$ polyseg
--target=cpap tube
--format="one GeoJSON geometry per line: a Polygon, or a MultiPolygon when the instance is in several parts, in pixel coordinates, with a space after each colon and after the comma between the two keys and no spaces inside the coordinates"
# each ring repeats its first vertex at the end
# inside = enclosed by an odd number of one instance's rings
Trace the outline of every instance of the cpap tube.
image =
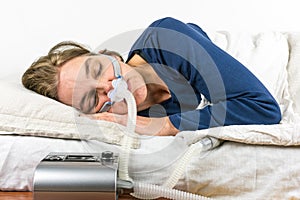
{"type": "Polygon", "coordinates": [[[119,159],[119,178],[126,181],[133,182],[129,175],[128,169],[129,163],[130,150],[133,142],[133,140],[136,136],[135,135],[136,117],[137,111],[136,105],[134,97],[131,92],[127,89],[127,84],[123,77],[119,77],[118,79],[114,80],[113,80],[112,84],[114,89],[110,91],[108,95],[112,102],[117,102],[121,101],[125,99],[128,109],[127,125],[126,130],[126,134],[124,134],[123,140],[121,145],[122,149],[119,159]]]}
{"type": "Polygon", "coordinates": [[[134,183],[132,179],[129,175],[129,160],[131,147],[133,140],[136,136],[135,133],[136,119],[136,115],[137,111],[134,97],[128,89],[125,81],[121,76],[119,78],[113,81],[113,90],[109,92],[109,96],[112,102],[117,102],[121,101],[125,99],[128,109],[127,127],[126,130],[127,134],[125,134],[123,139],[122,146],[122,150],[120,154],[119,161],[119,181],[118,188],[132,188],[133,186],[134,191],[131,195],[141,199],[153,199],[157,198],[162,197],[168,198],[176,200],[206,200],[211,199],[203,196],[190,193],[174,189],[172,189],[176,184],[182,175],[187,164],[196,151],[198,154],[200,148],[200,152],[211,149],[219,145],[219,140],[210,137],[206,137],[202,139],[198,143],[191,145],[191,146],[180,160],[175,169],[172,173],[169,179],[161,186],[150,184],[138,182],[134,183]]]}
{"type": "Polygon", "coordinates": [[[174,189],[156,185],[144,183],[138,182],[140,183],[134,183],[135,196],[138,198],[145,199],[156,199],[158,197],[153,198],[154,195],[155,196],[162,197],[175,200],[211,200],[210,198],[182,191],[174,189]],[[149,198],[149,196],[152,196],[152,197],[149,198]]]}
{"type": "Polygon", "coordinates": [[[135,135],[136,117],[137,111],[135,103],[135,100],[132,94],[127,90],[125,90],[124,94],[126,102],[127,102],[128,109],[127,130],[127,134],[125,134],[122,143],[122,148],[119,165],[119,177],[120,179],[128,181],[133,182],[129,175],[129,168],[128,170],[130,152],[133,141],[136,136],[135,135]]]}
{"type": "Polygon", "coordinates": [[[108,96],[110,100],[108,107],[112,106],[115,102],[119,102],[125,99],[128,109],[127,125],[126,130],[126,134],[124,134],[123,140],[121,145],[122,149],[120,153],[119,162],[119,177],[122,182],[127,181],[131,183],[133,182],[129,175],[128,169],[129,163],[130,150],[133,142],[133,139],[136,138],[135,134],[136,118],[137,112],[136,103],[133,95],[128,89],[127,83],[124,79],[121,74],[121,70],[120,66],[118,62],[115,58],[111,56],[107,56],[111,61],[113,65],[114,73],[116,79],[112,81],[113,90],[109,91],[108,96]]]}
{"type": "Polygon", "coordinates": [[[170,198],[176,200],[184,200],[186,199],[191,200],[195,199],[199,200],[206,199],[204,200],[212,199],[207,197],[173,189],[172,189],[177,183],[184,172],[186,166],[191,159],[196,153],[198,154],[202,152],[210,150],[220,145],[221,140],[217,139],[213,137],[203,137],[198,143],[192,144],[179,161],[176,165],[176,167],[173,171],[169,178],[165,182],[162,186],[150,184],[139,182],[134,182],[134,193],[131,195],[140,199],[156,199],[160,197],[170,198]]]}
{"type": "Polygon", "coordinates": [[[136,104],[134,97],[128,89],[127,84],[123,77],[118,73],[117,79],[112,81],[113,88],[108,95],[112,102],[119,102],[125,99],[128,109],[128,114],[126,132],[127,134],[124,135],[123,141],[121,146],[122,148],[119,159],[119,179],[117,184],[119,188],[134,189],[134,193],[130,195],[143,199],[151,199],[155,198],[162,197],[168,198],[176,200],[206,200],[211,199],[206,197],[174,189],[172,189],[176,184],[183,173],[186,166],[188,162],[194,154],[200,148],[200,152],[211,149],[219,145],[220,141],[214,138],[208,137],[203,138],[198,143],[191,145],[191,146],[180,160],[175,169],[172,173],[169,179],[161,186],[150,184],[138,182],[134,183],[132,179],[129,175],[129,162],[130,152],[133,141],[133,139],[137,137],[135,133],[137,111],[136,104]]]}

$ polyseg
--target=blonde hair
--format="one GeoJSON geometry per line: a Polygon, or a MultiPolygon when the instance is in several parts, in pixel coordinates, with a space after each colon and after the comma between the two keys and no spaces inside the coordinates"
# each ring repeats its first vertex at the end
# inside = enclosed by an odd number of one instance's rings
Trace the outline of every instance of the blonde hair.
{"type": "Polygon", "coordinates": [[[22,83],[26,88],[53,99],[58,100],[57,88],[59,81],[59,69],[63,64],[72,59],[76,57],[91,54],[91,51],[86,47],[81,44],[75,42],[70,41],[66,41],[59,43],[52,48],[51,48],[47,55],[41,57],[34,62],[32,64],[25,72],[22,77],[22,83]]]}

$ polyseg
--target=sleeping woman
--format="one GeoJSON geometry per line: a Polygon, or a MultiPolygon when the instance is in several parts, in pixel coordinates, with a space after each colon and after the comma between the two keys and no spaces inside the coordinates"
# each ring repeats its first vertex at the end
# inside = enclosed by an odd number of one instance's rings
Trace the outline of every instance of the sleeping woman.
{"type": "Polygon", "coordinates": [[[112,82],[119,76],[123,77],[135,99],[137,107],[137,123],[136,132],[141,134],[162,135],[176,135],[179,131],[207,129],[213,127],[233,125],[262,124],[278,124],[281,119],[281,113],[278,104],[266,88],[243,64],[215,45],[198,25],[191,23],[184,23],[176,19],[168,17],[155,21],[140,35],[131,48],[125,62],[117,52],[109,51],[94,53],[79,43],[67,41],[58,44],[51,49],[47,55],[41,57],[31,65],[23,75],[22,82],[25,87],[38,93],[79,109],[89,117],[96,120],[104,120],[126,125],[127,119],[127,110],[126,101],[117,102],[108,107],[106,103],[111,101],[107,94],[113,89],[112,82]],[[207,102],[204,107],[199,108],[199,103],[207,102]]]}

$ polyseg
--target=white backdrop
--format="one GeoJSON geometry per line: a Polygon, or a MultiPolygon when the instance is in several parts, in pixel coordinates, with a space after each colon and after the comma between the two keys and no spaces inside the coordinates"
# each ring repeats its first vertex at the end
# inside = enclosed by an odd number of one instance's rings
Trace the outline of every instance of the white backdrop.
{"type": "Polygon", "coordinates": [[[46,1],[42,0],[12,0],[0,2],[0,10],[1,33],[0,42],[1,60],[0,77],[6,77],[13,73],[24,71],[37,57],[44,54],[55,44],[64,40],[73,40],[87,45],[94,48],[114,36],[124,32],[147,27],[151,22],[159,18],[170,16],[186,22],[193,22],[198,24],[205,30],[234,30],[257,31],[271,30],[280,31],[300,31],[300,13],[298,4],[298,0],[196,0],[153,0],[149,1],[135,0],[130,0],[126,1],[122,0],[51,0],[46,1]]]}

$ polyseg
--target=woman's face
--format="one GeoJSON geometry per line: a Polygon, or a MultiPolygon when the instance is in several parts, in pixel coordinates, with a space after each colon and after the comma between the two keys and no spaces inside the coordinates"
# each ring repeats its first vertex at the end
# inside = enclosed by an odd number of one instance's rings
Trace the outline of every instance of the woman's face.
{"type": "MultiPolygon", "coordinates": [[[[95,113],[99,111],[105,102],[110,101],[107,95],[108,92],[113,89],[112,82],[115,79],[113,65],[110,59],[104,55],[99,55],[95,56],[81,56],[73,59],[61,66],[59,74],[58,94],[58,98],[61,102],[74,107],[86,113],[95,113]]],[[[147,91],[144,79],[142,77],[138,72],[128,65],[118,61],[114,61],[119,63],[121,67],[121,74],[127,83],[129,91],[134,95],[137,106],[146,100],[147,91]]],[[[125,101],[120,101],[122,102],[115,103],[109,111],[110,112],[121,114],[127,113],[127,107],[125,101]]]]}

